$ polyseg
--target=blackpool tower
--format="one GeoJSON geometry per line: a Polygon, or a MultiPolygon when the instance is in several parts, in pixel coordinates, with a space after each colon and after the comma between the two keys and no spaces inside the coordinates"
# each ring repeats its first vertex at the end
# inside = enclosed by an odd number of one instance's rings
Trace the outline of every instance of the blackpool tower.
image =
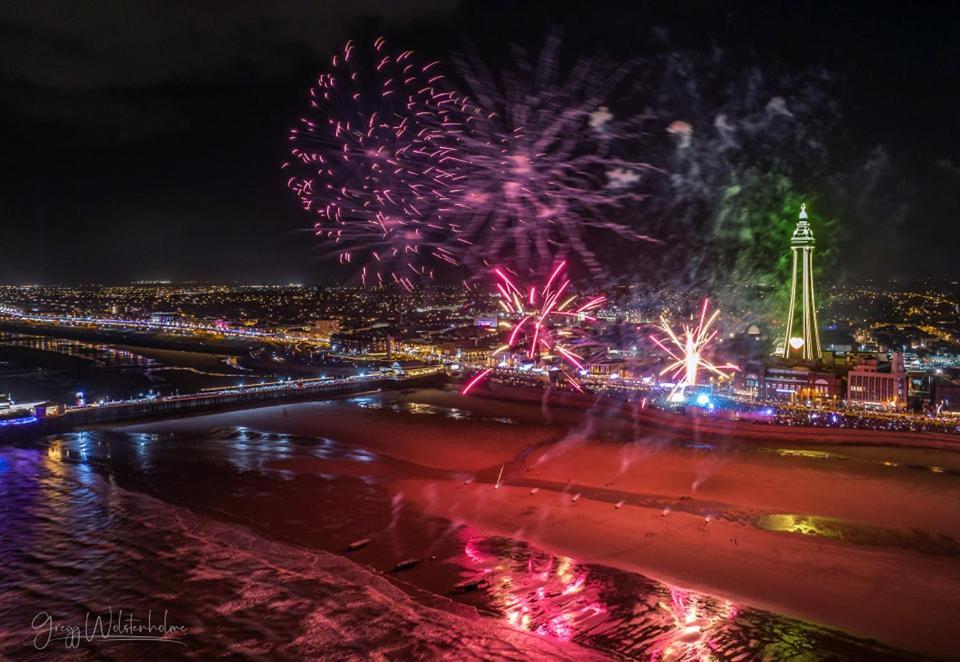
{"type": "Polygon", "coordinates": [[[814,287],[813,256],[815,241],[808,219],[805,204],[802,204],[799,218],[791,239],[792,261],[792,272],[789,307],[782,351],[783,357],[807,360],[820,360],[822,355],[817,320],[814,287]]]}

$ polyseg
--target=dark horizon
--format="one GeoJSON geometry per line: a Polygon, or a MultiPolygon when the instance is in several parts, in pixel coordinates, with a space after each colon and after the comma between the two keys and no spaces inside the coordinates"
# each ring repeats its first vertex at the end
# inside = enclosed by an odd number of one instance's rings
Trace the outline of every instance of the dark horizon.
{"type": "MultiPolygon", "coordinates": [[[[824,198],[814,181],[840,182],[846,198],[829,211],[853,235],[844,237],[836,269],[846,280],[879,276],[960,278],[960,241],[951,224],[960,211],[960,137],[950,129],[957,113],[957,49],[946,4],[915,9],[891,2],[834,4],[807,2],[775,7],[757,3],[693,3],[682,10],[664,3],[591,3],[588,9],[574,3],[485,3],[424,0],[410,3],[353,3],[350,9],[329,9],[309,4],[274,7],[240,4],[219,11],[181,4],[152,9],[105,5],[71,11],[54,4],[10,3],[1,11],[0,120],[8,130],[1,159],[5,174],[0,189],[0,283],[119,283],[139,280],[340,283],[345,275],[321,257],[307,218],[285,187],[279,166],[285,157],[285,134],[303,105],[304,91],[342,41],[379,34],[429,56],[445,57],[471,41],[495,64],[510,59],[508,42],[536,53],[548,31],[562,31],[564,58],[605,53],[619,60],[677,51],[703,53],[722,48],[734,62],[792,73],[820,67],[834,75],[838,123],[824,136],[831,156],[800,192],[824,198]]],[[[644,224],[643,205],[634,212],[644,224]]]]}

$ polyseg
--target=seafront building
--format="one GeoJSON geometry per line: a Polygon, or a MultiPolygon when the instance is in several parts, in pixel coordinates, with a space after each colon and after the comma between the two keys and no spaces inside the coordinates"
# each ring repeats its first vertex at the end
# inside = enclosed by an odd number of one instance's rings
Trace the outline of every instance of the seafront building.
{"type": "Polygon", "coordinates": [[[734,383],[735,389],[744,395],[764,400],[828,401],[836,403],[843,395],[843,378],[831,371],[814,369],[808,365],[765,365],[761,363],[748,363],[735,378],[734,383]]]}
{"type": "Polygon", "coordinates": [[[858,365],[851,369],[847,376],[847,404],[871,405],[902,409],[906,407],[908,391],[907,386],[908,375],[903,363],[903,352],[892,352],[889,365],[883,365],[875,358],[861,360],[858,365]]]}

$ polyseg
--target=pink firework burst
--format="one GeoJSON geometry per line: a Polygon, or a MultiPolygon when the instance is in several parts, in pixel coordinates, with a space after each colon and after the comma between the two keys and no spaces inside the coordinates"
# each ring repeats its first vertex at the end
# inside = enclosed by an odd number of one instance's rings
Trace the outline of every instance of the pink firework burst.
{"type": "Polygon", "coordinates": [[[417,278],[432,277],[435,265],[455,264],[460,228],[442,213],[458,190],[459,138],[464,114],[472,112],[469,103],[445,86],[438,62],[418,63],[412,51],[389,53],[382,37],[366,48],[349,41],[332,59],[329,71],[320,75],[309,92],[309,107],[289,134],[291,159],[282,166],[290,174],[286,184],[315,218],[314,231],[329,252],[336,254],[341,264],[355,267],[364,283],[382,284],[388,279],[410,289],[417,278]]]}
{"type": "Polygon", "coordinates": [[[558,254],[577,259],[598,275],[605,271],[591,247],[591,239],[653,240],[623,221],[627,207],[642,198],[637,189],[643,172],[651,165],[623,158],[619,154],[635,153],[640,132],[633,118],[621,121],[606,107],[607,99],[627,75],[627,68],[612,68],[592,60],[582,58],[566,78],[560,77],[558,60],[559,38],[550,37],[535,67],[520,57],[515,71],[504,72],[498,81],[476,57],[457,61],[479,111],[473,114],[461,139],[464,154],[469,155],[464,171],[467,175],[453,200],[464,235],[481,249],[471,254],[494,262],[507,259],[519,267],[541,272],[550,265],[558,254]]]}
{"type": "MultiPolygon", "coordinates": [[[[559,362],[558,367],[567,382],[578,391],[583,391],[576,375],[584,368],[586,358],[580,353],[587,345],[582,330],[582,324],[596,322],[592,313],[607,299],[602,295],[594,296],[582,301],[577,293],[572,291],[571,282],[565,272],[567,262],[563,261],[554,267],[544,284],[521,287],[501,268],[494,269],[500,306],[511,321],[510,330],[503,345],[493,352],[494,357],[506,354],[518,356],[530,361],[537,361],[556,358],[559,362]]],[[[486,369],[475,375],[461,392],[466,393],[490,374],[493,369],[486,369]]]]}
{"type": "Polygon", "coordinates": [[[651,339],[674,361],[661,370],[661,375],[669,373],[674,380],[680,379],[677,388],[691,387],[697,384],[699,371],[705,371],[722,378],[730,378],[730,371],[740,370],[737,366],[730,364],[716,365],[704,356],[719,332],[711,328],[719,315],[719,309],[708,316],[709,300],[705,299],[701,308],[698,325],[683,324],[679,333],[674,331],[666,317],[661,318],[660,328],[665,335],[665,340],[651,335],[651,339]]]}

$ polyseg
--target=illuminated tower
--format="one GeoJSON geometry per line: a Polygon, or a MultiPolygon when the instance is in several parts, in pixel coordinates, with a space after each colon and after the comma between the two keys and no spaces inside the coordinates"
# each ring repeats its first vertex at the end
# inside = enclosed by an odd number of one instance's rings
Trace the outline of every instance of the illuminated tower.
{"type": "Polygon", "coordinates": [[[821,350],[817,320],[814,290],[813,257],[815,242],[812,230],[807,220],[806,205],[802,203],[799,218],[791,239],[792,263],[792,273],[789,308],[782,352],[784,357],[808,360],[821,360],[821,350]]]}

